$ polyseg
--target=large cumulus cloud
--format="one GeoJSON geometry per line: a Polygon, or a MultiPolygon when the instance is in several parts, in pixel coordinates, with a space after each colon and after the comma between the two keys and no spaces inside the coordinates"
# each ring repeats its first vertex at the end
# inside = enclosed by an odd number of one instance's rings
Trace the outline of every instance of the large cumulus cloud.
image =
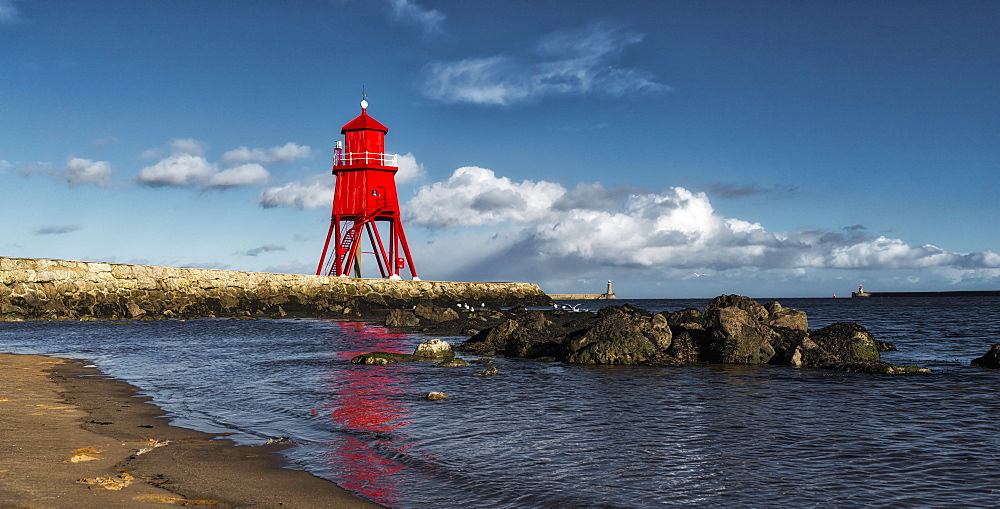
{"type": "MultiPolygon", "coordinates": [[[[423,186],[404,207],[407,223],[428,228],[445,238],[447,230],[478,229],[483,243],[492,247],[477,250],[480,264],[496,264],[500,260],[520,260],[517,265],[539,264],[550,267],[572,267],[580,273],[608,267],[714,273],[733,271],[807,272],[814,270],[887,270],[945,268],[1000,275],[1000,254],[992,251],[964,254],[951,252],[933,245],[911,245],[903,240],[868,233],[863,225],[852,225],[833,232],[808,228],[785,232],[770,232],[760,223],[719,215],[714,209],[707,194],[675,186],[660,190],[610,189],[596,183],[581,183],[570,189],[549,181],[513,181],[481,167],[462,167],[444,181],[423,186]]],[[[466,244],[475,236],[467,233],[460,236],[466,244]]]]}

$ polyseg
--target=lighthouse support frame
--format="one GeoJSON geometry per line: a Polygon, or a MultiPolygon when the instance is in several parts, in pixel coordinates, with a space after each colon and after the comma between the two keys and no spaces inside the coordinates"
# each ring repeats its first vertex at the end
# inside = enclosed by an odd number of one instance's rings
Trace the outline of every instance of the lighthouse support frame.
{"type": "Polygon", "coordinates": [[[384,137],[389,128],[367,115],[367,100],[361,100],[361,114],[342,128],[341,133],[345,135],[345,142],[336,141],[332,173],[337,177],[330,226],[317,269],[316,275],[348,276],[352,265],[360,260],[362,254],[373,254],[383,278],[400,279],[399,271],[408,267],[413,280],[419,280],[403,228],[394,178],[398,168],[396,155],[384,153],[384,137]],[[378,223],[388,223],[388,247],[384,242],[378,223]],[[373,251],[363,253],[360,248],[366,235],[373,251]]]}

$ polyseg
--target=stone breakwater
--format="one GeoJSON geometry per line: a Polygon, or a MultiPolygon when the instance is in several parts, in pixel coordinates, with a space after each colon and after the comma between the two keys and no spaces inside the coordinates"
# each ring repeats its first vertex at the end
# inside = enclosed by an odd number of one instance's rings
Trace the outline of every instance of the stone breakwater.
{"type": "Polygon", "coordinates": [[[265,273],[42,259],[0,257],[0,321],[40,319],[142,319],[269,316],[352,317],[381,314],[390,308],[409,308],[419,303],[449,306],[464,302],[491,306],[548,305],[552,301],[537,285],[524,283],[499,283],[408,281],[265,273]]]}

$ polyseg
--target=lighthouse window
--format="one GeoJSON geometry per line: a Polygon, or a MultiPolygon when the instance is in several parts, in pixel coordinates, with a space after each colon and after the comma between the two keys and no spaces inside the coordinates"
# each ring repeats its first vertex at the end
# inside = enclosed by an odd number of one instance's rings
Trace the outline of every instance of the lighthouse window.
{"type": "Polygon", "coordinates": [[[372,192],[372,196],[376,196],[376,197],[378,196],[378,192],[377,190],[373,190],[372,192]]]}

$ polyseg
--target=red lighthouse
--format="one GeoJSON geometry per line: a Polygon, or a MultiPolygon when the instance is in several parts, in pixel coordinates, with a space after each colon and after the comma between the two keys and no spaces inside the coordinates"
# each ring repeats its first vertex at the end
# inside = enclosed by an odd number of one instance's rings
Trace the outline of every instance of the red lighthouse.
{"type": "Polygon", "coordinates": [[[385,154],[384,137],[389,129],[367,114],[368,103],[364,98],[361,102],[361,114],[342,128],[346,143],[336,142],[332,172],[336,179],[330,227],[317,269],[317,275],[348,276],[352,266],[360,262],[363,237],[367,236],[383,278],[400,279],[399,272],[407,266],[414,280],[419,280],[414,267],[403,229],[394,178],[398,170],[396,154],[385,154]],[[383,242],[384,234],[388,236],[388,249],[383,242]],[[377,223],[389,223],[380,229],[377,223]]]}

